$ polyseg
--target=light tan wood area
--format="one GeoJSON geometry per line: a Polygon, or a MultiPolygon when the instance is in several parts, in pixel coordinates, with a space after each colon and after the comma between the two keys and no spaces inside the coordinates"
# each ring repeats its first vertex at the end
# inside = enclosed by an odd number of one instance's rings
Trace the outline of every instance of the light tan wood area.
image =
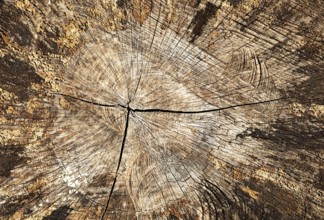
{"type": "Polygon", "coordinates": [[[187,220],[196,219],[324,219],[324,214],[324,160],[323,42],[324,24],[323,20],[324,6],[321,0],[290,1],[282,0],[126,0],[39,0],[0,0],[0,219],[41,219],[45,220],[114,219],[120,220],[135,219],[187,220]]]}

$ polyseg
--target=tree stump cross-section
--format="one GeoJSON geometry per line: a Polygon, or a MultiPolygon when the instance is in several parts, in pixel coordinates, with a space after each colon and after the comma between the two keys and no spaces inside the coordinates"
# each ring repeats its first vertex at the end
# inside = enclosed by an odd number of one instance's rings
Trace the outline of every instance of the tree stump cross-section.
{"type": "Polygon", "coordinates": [[[5,0],[0,2],[0,219],[167,219],[324,219],[323,106],[323,63],[324,4],[320,1],[252,0],[165,0],[159,1],[141,0],[72,0],[57,1],[5,0]]]}

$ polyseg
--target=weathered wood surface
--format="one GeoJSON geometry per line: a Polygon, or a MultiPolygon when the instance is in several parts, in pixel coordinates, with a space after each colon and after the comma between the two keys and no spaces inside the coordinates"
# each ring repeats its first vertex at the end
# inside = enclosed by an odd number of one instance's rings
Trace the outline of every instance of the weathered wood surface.
{"type": "Polygon", "coordinates": [[[324,63],[323,59],[324,7],[322,0],[291,1],[279,0],[231,0],[227,1],[183,0],[144,1],[136,0],[89,0],[35,1],[29,0],[11,1],[1,0],[0,6],[0,219],[268,219],[324,219],[323,114],[323,77],[324,63]]]}

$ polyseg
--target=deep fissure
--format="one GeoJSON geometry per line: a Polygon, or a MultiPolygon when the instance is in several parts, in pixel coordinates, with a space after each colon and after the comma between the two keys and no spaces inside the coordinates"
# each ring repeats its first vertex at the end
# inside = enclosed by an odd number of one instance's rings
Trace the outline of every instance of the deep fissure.
{"type": "Polygon", "coordinates": [[[215,112],[230,109],[239,107],[250,106],[254,105],[263,104],[279,101],[289,99],[286,97],[284,97],[262,101],[246,103],[234,105],[229,106],[225,107],[211,109],[192,111],[187,111],[179,110],[165,109],[155,108],[145,109],[136,108],[134,109],[129,106],[129,101],[126,105],[118,104],[112,105],[114,104],[105,104],[91,101],[64,94],[59,93],[55,93],[53,94],[59,95],[73,99],[82,102],[95,105],[98,106],[112,108],[120,107],[129,110],[127,111],[138,112],[156,112],[165,113],[186,114],[200,114],[204,113],[215,112]]]}
{"type": "Polygon", "coordinates": [[[124,133],[120,151],[119,158],[112,186],[110,190],[109,196],[103,213],[100,220],[103,220],[107,212],[114,189],[116,184],[123,155],[128,131],[129,121],[129,116],[131,112],[156,112],[163,113],[184,114],[199,114],[220,111],[233,108],[262,104],[278,101],[285,99],[284,97],[280,98],[262,101],[256,102],[246,103],[240,104],[219,108],[211,109],[196,111],[183,111],[179,110],[159,109],[132,109],[130,106],[130,100],[126,105],[118,104],[112,105],[114,104],[105,104],[97,102],[87,100],[75,97],[70,95],[59,93],[55,93],[53,94],[58,95],[89,104],[92,104],[98,106],[110,108],[115,108],[119,107],[123,108],[127,110],[125,125],[124,133]]]}
{"type": "Polygon", "coordinates": [[[127,107],[127,112],[125,126],[124,132],[121,149],[120,152],[119,158],[116,170],[115,175],[113,182],[113,184],[110,191],[107,203],[106,204],[105,209],[101,217],[101,220],[103,220],[106,213],[108,209],[111,197],[114,190],[114,189],[117,179],[119,172],[120,166],[122,159],[123,154],[126,141],[127,134],[128,130],[129,120],[129,115],[131,110],[130,109],[128,105],[127,107]]]}

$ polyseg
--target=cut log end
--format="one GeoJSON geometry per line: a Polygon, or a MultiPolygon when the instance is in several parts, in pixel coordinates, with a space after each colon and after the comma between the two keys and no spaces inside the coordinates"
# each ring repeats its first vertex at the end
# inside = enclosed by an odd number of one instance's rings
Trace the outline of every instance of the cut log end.
{"type": "Polygon", "coordinates": [[[0,1],[0,219],[261,219],[322,219],[324,215],[323,195],[324,191],[323,72],[323,3],[316,1],[299,2],[262,0],[216,1],[172,1],[122,1],[16,1],[0,1]]]}

